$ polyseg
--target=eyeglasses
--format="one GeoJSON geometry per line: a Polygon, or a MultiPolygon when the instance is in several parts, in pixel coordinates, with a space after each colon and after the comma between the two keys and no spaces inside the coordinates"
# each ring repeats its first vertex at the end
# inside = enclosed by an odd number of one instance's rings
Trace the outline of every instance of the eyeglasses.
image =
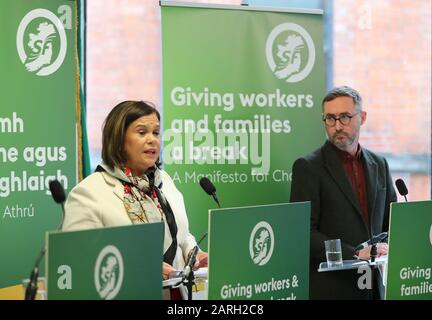
{"type": "Polygon", "coordinates": [[[332,127],[336,125],[336,121],[339,120],[342,125],[348,125],[353,117],[359,114],[361,112],[358,112],[354,114],[344,113],[342,113],[339,117],[335,117],[335,116],[330,114],[323,116],[323,120],[327,126],[332,127]]]}

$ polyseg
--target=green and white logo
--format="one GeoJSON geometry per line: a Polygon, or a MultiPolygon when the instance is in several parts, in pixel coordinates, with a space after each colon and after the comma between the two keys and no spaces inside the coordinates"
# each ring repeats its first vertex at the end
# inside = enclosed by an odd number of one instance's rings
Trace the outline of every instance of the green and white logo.
{"type": "Polygon", "coordinates": [[[290,83],[298,82],[304,79],[310,74],[315,62],[315,47],[312,39],[308,32],[302,27],[293,23],[284,23],[275,27],[270,33],[266,42],[266,54],[267,62],[271,70],[278,79],[282,79],[290,83]]]}
{"type": "Polygon", "coordinates": [[[46,76],[51,74],[58,70],[62,64],[65,58],[67,50],[67,44],[66,33],[63,24],[57,16],[48,10],[39,8],[31,11],[26,14],[19,25],[16,38],[16,44],[19,57],[21,61],[29,72],[34,72],[39,76],[46,76]]]}
{"type": "Polygon", "coordinates": [[[261,221],[256,224],[251,233],[249,242],[249,246],[250,256],[253,262],[259,266],[265,265],[270,259],[272,255],[274,247],[274,235],[273,230],[270,224],[265,221],[261,221]]]}
{"type": "Polygon", "coordinates": [[[102,249],[98,256],[95,267],[95,273],[94,273],[96,289],[102,299],[109,300],[114,299],[119,292],[121,288],[123,280],[124,272],[124,267],[123,260],[122,256],[120,252],[116,247],[112,245],[108,245],[102,249]]]}

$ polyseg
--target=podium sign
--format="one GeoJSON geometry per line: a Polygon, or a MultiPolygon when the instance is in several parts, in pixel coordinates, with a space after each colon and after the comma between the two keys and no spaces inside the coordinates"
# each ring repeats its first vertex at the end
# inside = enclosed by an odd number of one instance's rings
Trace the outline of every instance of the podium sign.
{"type": "Polygon", "coordinates": [[[392,203],[391,208],[389,237],[388,268],[386,291],[386,299],[401,299],[405,300],[410,299],[432,299],[432,201],[421,201],[417,202],[392,203]]]}
{"type": "Polygon", "coordinates": [[[310,201],[301,203],[293,203],[223,209],[209,210],[209,242],[208,299],[309,299],[309,263],[310,219],[310,201]]]}
{"type": "Polygon", "coordinates": [[[163,223],[152,223],[120,227],[64,232],[47,232],[47,254],[46,258],[47,274],[47,299],[103,299],[107,300],[116,299],[162,299],[162,291],[163,223]]]}

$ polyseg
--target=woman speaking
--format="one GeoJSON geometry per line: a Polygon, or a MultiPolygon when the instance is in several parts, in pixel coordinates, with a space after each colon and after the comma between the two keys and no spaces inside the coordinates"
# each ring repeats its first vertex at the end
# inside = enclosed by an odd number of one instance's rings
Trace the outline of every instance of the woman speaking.
{"type": "MultiPolygon", "coordinates": [[[[160,113],[148,103],[141,101],[124,101],[115,106],[106,118],[103,129],[102,146],[102,163],[97,167],[96,172],[87,177],[72,189],[68,196],[65,206],[65,218],[63,226],[63,230],[67,231],[145,223],[164,222],[164,233],[163,278],[167,278],[170,272],[183,269],[187,260],[193,249],[197,244],[195,239],[190,233],[183,197],[168,174],[159,168],[160,144],[160,113]]],[[[207,267],[208,259],[207,253],[199,250],[194,268],[207,267]]]]}

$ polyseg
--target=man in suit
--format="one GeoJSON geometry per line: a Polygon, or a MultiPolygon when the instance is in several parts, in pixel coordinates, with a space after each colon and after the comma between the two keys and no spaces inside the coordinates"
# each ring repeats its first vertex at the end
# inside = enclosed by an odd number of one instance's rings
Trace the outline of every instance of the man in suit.
{"type": "MultiPolygon", "coordinates": [[[[310,281],[310,299],[382,299],[383,290],[380,276],[376,269],[369,273],[371,279],[364,279],[367,271],[348,270],[318,273],[317,270],[320,262],[326,261],[324,241],[330,239],[341,239],[343,259],[351,259],[355,256],[364,259],[369,259],[371,246],[356,252],[355,247],[375,235],[388,230],[390,203],[397,200],[387,162],[384,158],[360,146],[359,139],[361,126],[365,123],[367,114],[362,108],[362,100],[360,94],[350,87],[342,86],[333,89],[327,93],[322,102],[323,120],[328,139],[322,147],[295,161],[292,171],[291,202],[311,201],[310,281]],[[363,288],[369,284],[373,285],[371,290],[363,288]]],[[[387,254],[387,243],[378,243],[377,248],[378,256],[387,254]]]]}

